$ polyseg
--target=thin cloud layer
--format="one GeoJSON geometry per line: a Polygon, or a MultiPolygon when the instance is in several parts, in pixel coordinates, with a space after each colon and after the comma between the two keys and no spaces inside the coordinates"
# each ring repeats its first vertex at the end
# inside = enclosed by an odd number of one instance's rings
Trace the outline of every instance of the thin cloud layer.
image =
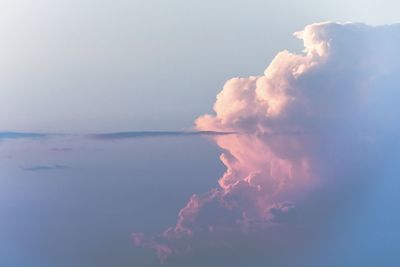
{"type": "Polygon", "coordinates": [[[29,139],[44,138],[48,136],[47,134],[36,133],[32,133],[14,132],[0,132],[0,140],[11,139],[29,139]]]}
{"type": "Polygon", "coordinates": [[[136,131],[132,132],[117,132],[111,133],[93,134],[89,136],[94,139],[105,140],[118,140],[135,138],[164,137],[169,137],[192,136],[201,136],[199,135],[209,136],[226,135],[235,134],[235,132],[229,132],[207,131],[136,131]]]}
{"type": "Polygon", "coordinates": [[[22,167],[21,168],[22,170],[27,171],[35,172],[46,171],[61,170],[66,169],[69,167],[65,165],[32,165],[34,166],[22,167]]]}
{"type": "MultiPolygon", "coordinates": [[[[164,261],[181,258],[205,249],[217,246],[239,251],[249,245],[247,240],[253,240],[254,247],[277,247],[285,243],[294,250],[299,249],[295,244],[303,244],[306,235],[309,240],[314,228],[319,228],[335,209],[342,209],[344,203],[360,192],[367,181],[378,177],[385,163],[385,157],[391,149],[390,142],[396,139],[399,133],[397,114],[400,114],[400,78],[398,74],[400,70],[400,24],[380,26],[370,26],[358,23],[320,23],[307,26],[294,35],[304,41],[304,54],[295,54],[285,51],[278,53],[262,75],[245,78],[234,78],[226,82],[214,105],[215,114],[207,114],[195,120],[198,131],[235,132],[246,134],[213,136],[216,144],[224,151],[220,159],[228,169],[219,180],[219,186],[202,195],[193,195],[187,204],[180,212],[176,226],[169,228],[160,237],[147,239],[141,234],[134,234],[136,245],[155,249],[159,257],[164,261]],[[260,233],[256,239],[254,233],[260,233]]],[[[275,262],[275,257],[270,255],[271,262],[275,262]]]]}

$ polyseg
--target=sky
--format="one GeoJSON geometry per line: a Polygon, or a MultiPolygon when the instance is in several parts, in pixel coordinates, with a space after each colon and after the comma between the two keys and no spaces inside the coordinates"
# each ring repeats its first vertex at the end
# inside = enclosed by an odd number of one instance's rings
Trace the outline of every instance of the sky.
{"type": "Polygon", "coordinates": [[[400,244],[398,205],[399,199],[398,161],[400,157],[398,114],[400,56],[399,3],[395,1],[225,1],[150,1],[4,0],[0,5],[0,219],[0,266],[37,267],[106,267],[110,266],[161,267],[243,267],[276,267],[399,266],[400,258],[396,249],[400,244]]]}
{"type": "Polygon", "coordinates": [[[399,1],[256,1],[145,1],[41,0],[33,2],[28,0],[4,1],[0,2],[0,32],[2,39],[0,50],[1,90],[0,97],[6,104],[1,106],[1,131],[82,132],[140,130],[178,130],[192,127],[195,118],[207,111],[226,80],[232,77],[245,77],[251,75],[259,75],[276,53],[284,49],[297,52],[302,49],[301,42],[292,37],[292,33],[301,29],[307,24],[329,20],[341,22],[352,21],[374,24],[394,23],[398,20],[399,1]]]}
{"type": "Polygon", "coordinates": [[[158,233],[162,228],[175,222],[177,212],[195,190],[205,191],[215,183],[215,177],[223,172],[222,163],[209,155],[217,155],[218,151],[210,142],[199,137],[144,139],[123,140],[118,142],[75,138],[56,137],[44,140],[28,139],[1,141],[1,200],[0,211],[2,219],[0,223],[0,264],[8,266],[140,266],[134,248],[131,236],[133,232],[138,230],[150,233],[158,233]]]}

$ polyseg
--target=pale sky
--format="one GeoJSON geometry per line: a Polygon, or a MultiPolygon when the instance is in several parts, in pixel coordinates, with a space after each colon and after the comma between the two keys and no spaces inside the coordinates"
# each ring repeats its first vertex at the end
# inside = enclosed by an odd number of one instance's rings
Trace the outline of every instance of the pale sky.
{"type": "Polygon", "coordinates": [[[210,105],[226,80],[231,77],[261,74],[270,61],[278,51],[285,49],[299,51],[302,47],[300,41],[295,41],[291,34],[312,22],[325,21],[358,21],[373,24],[392,23],[399,19],[398,12],[400,5],[398,1],[315,1],[262,1],[258,0],[242,1],[138,1],[116,0],[111,1],[43,0],[5,0],[0,2],[0,98],[3,103],[0,107],[0,131],[84,132],[135,130],[170,130],[190,128],[194,119],[199,115],[210,111],[210,105]]]}

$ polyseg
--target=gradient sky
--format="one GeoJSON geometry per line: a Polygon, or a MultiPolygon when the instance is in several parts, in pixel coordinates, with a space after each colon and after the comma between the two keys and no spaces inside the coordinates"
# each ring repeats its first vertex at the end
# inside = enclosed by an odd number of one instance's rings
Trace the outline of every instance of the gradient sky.
{"type": "Polygon", "coordinates": [[[179,210],[192,193],[198,190],[202,192],[214,185],[216,179],[223,171],[223,166],[218,160],[218,150],[208,141],[198,137],[175,138],[176,137],[123,140],[117,142],[85,139],[73,137],[66,137],[41,140],[24,139],[0,141],[0,217],[0,265],[9,266],[34,267],[39,266],[81,267],[88,266],[104,267],[113,266],[141,266],[143,255],[135,253],[131,236],[134,231],[142,231],[148,233],[157,233],[167,226],[174,223],[179,210]]]}
{"type": "Polygon", "coordinates": [[[241,1],[138,1],[118,0],[114,1],[74,0],[5,0],[0,2],[0,72],[0,99],[5,103],[0,106],[0,130],[55,132],[84,132],[134,130],[173,130],[192,127],[194,118],[210,110],[210,105],[226,80],[232,77],[259,74],[278,51],[285,49],[297,51],[301,48],[301,43],[292,37],[292,33],[311,23],[321,21],[358,21],[373,24],[391,23],[397,21],[400,4],[396,1],[353,0],[323,1],[263,1],[259,0],[241,1]]]}
{"type": "MultiPolygon", "coordinates": [[[[177,219],[194,214],[201,218],[192,225],[201,228],[203,210],[206,223],[225,211],[203,203],[209,201],[207,194],[241,176],[239,172],[261,166],[261,174],[267,176],[274,172],[266,166],[277,158],[276,171],[284,177],[287,162],[281,162],[269,144],[277,132],[276,147],[287,148],[288,162],[300,154],[289,146],[302,132],[286,132],[281,140],[279,130],[272,136],[235,135],[252,129],[254,120],[240,122],[241,113],[228,104],[245,99],[251,115],[259,115],[246,95],[229,94],[246,89],[252,79],[223,86],[229,78],[260,75],[279,51],[287,49],[298,54],[304,47],[292,34],[315,21],[364,22],[372,25],[395,23],[399,20],[400,1],[184,1],[0,0],[0,267],[159,267],[160,263],[148,249],[159,242],[179,246],[180,238],[170,239],[160,234],[169,227],[178,227],[177,219]],[[235,133],[233,135],[187,134],[181,130],[193,129],[235,133]],[[216,104],[216,114],[195,121],[201,114],[212,113],[212,104],[223,87],[226,93],[216,104]],[[200,211],[178,215],[187,203],[198,204],[200,211]],[[144,233],[143,248],[133,243],[135,233],[144,233]],[[174,133],[146,134],[143,131],[174,131],[174,133]],[[120,131],[137,131],[128,138],[120,131]],[[225,171],[233,173],[232,177],[222,178],[225,171]],[[32,133],[21,135],[9,131],[32,133]],[[229,155],[240,159],[229,161],[229,155]],[[82,135],[114,133],[110,135],[82,135]]],[[[263,232],[248,236],[230,232],[226,238],[241,245],[243,254],[219,248],[168,262],[165,267],[399,267],[398,126],[392,122],[397,120],[399,94],[374,95],[361,121],[351,116],[344,123],[308,124],[300,115],[293,120],[308,129],[321,130],[312,139],[325,146],[313,146],[305,154],[320,163],[318,171],[336,179],[336,175],[355,176],[356,179],[321,182],[321,191],[303,187],[287,192],[277,198],[292,197],[302,203],[306,225],[304,233],[294,231],[296,238],[279,240],[279,233],[291,235],[278,229],[277,247],[265,251],[263,232]],[[353,131],[361,124],[372,134],[354,138],[353,131]],[[277,256],[279,265],[270,264],[277,256]],[[377,141],[377,146],[362,146],[377,141]]],[[[343,76],[323,76],[324,73],[341,73],[339,65],[362,49],[339,50],[352,44],[350,41],[337,50],[339,71],[332,65],[321,69],[322,77],[312,74],[303,80],[312,90],[330,83],[343,87],[349,79],[351,84],[358,71],[352,69],[343,76]]],[[[339,106],[339,112],[359,111],[353,107],[341,109],[353,95],[347,94],[342,98],[333,94],[312,108],[328,111],[339,106]]],[[[386,88],[399,88],[398,67],[376,83],[386,88]]],[[[285,219],[290,206],[276,205],[271,210],[285,219]]],[[[274,62],[284,70],[292,59],[287,53],[274,62]]],[[[356,37],[330,33],[334,37],[358,41],[356,37]]],[[[199,241],[207,244],[208,235],[199,241]]],[[[186,236],[195,249],[197,244],[186,236]]]]}

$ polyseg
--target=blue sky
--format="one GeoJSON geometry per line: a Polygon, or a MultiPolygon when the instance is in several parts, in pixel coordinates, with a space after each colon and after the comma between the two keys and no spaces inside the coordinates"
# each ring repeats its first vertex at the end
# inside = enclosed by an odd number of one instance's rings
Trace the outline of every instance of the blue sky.
{"type": "Polygon", "coordinates": [[[0,264],[8,266],[108,266],[117,264],[123,266],[140,266],[143,255],[135,253],[131,237],[133,232],[159,233],[165,227],[174,223],[178,211],[194,191],[205,191],[215,184],[215,179],[225,170],[218,160],[218,149],[209,141],[200,137],[176,137],[124,140],[118,142],[75,138],[56,137],[40,141],[29,139],[6,141],[1,143],[1,157],[0,214],[3,219],[0,223],[0,264]]]}

